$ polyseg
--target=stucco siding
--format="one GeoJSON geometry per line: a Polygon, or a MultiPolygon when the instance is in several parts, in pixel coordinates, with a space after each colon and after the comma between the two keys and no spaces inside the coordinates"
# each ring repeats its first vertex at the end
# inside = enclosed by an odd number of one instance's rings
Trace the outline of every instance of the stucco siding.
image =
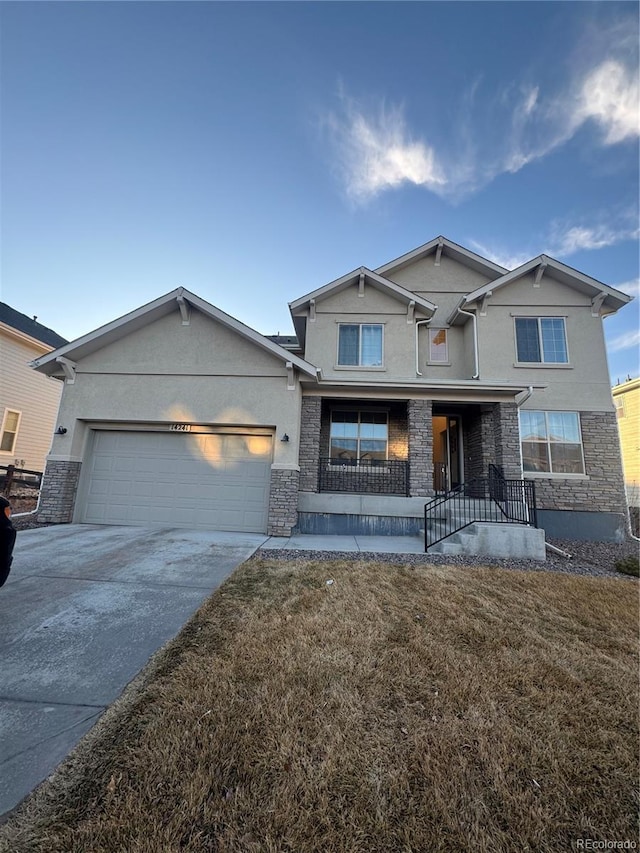
{"type": "Polygon", "coordinates": [[[15,446],[12,452],[0,452],[0,464],[5,465],[24,461],[23,467],[33,470],[43,470],[55,426],[62,388],[62,383],[38,373],[28,366],[29,362],[49,351],[49,347],[38,348],[2,332],[0,336],[0,426],[6,409],[22,412],[15,446]]]}
{"type": "Polygon", "coordinates": [[[478,334],[481,378],[512,381],[528,385],[546,384],[545,398],[549,408],[585,409],[611,411],[610,389],[604,336],[601,317],[592,317],[591,303],[588,297],[560,283],[544,279],[540,288],[534,288],[530,280],[526,278],[509,285],[488,299],[485,316],[478,315],[478,334]],[[569,364],[518,365],[516,352],[515,316],[536,317],[564,317],[569,364]]]}
{"type": "Polygon", "coordinates": [[[69,430],[65,436],[54,436],[52,458],[81,460],[84,454],[88,423],[104,422],[133,423],[194,423],[208,425],[266,426],[276,428],[274,465],[296,466],[299,435],[300,386],[289,389],[285,363],[258,346],[241,339],[232,331],[194,311],[189,326],[182,326],[179,313],[163,318],[78,362],[75,382],[66,384],[58,420],[69,430]],[[286,432],[290,441],[279,441],[286,432]]]}
{"type": "Polygon", "coordinates": [[[286,375],[285,365],[280,359],[241,337],[232,330],[194,309],[191,313],[189,325],[182,325],[180,312],[176,311],[155,321],[83,358],[77,367],[80,373],[124,373],[212,375],[286,375]]]}
{"type": "Polygon", "coordinates": [[[461,295],[472,291],[486,284],[490,279],[442,253],[439,266],[435,265],[435,252],[427,257],[416,261],[398,270],[388,273],[387,277],[409,290],[421,294],[440,292],[453,292],[461,295]]]}

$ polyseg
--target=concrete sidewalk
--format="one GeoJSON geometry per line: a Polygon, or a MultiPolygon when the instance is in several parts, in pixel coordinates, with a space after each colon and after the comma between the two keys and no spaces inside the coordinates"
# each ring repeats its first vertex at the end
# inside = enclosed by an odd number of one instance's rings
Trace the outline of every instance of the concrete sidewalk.
{"type": "Polygon", "coordinates": [[[56,767],[159,648],[172,638],[207,597],[266,540],[265,536],[167,528],[149,528],[84,525],[64,525],[18,532],[12,571],[0,594],[0,816],[13,808],[56,767]]]}
{"type": "Polygon", "coordinates": [[[424,554],[425,550],[423,537],[413,536],[384,536],[318,535],[298,534],[288,538],[280,537],[272,537],[260,546],[262,549],[279,550],[296,550],[360,552],[374,553],[413,554],[424,554]]]}

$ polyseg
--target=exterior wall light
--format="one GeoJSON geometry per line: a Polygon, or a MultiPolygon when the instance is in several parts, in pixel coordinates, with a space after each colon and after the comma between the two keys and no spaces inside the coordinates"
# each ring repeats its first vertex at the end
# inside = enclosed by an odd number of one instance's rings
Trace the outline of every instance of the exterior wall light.
{"type": "Polygon", "coordinates": [[[281,440],[281,442],[289,442],[290,439],[289,438],[288,434],[285,432],[282,437],[281,440]]]}
{"type": "Polygon", "coordinates": [[[59,426],[56,431],[56,434],[61,435],[63,435],[67,433],[67,429],[65,427],[61,426],[59,426]]]}

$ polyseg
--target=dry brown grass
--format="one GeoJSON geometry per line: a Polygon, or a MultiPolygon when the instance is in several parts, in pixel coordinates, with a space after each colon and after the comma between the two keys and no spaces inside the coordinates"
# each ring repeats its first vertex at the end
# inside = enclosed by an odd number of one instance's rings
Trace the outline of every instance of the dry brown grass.
{"type": "Polygon", "coordinates": [[[554,574],[334,562],[279,563],[275,560],[252,560],[235,573],[152,665],[141,690],[125,698],[54,782],[46,785],[0,834],[9,850],[42,852],[305,851],[404,851],[565,851],[578,838],[637,839],[637,584],[554,574]]]}

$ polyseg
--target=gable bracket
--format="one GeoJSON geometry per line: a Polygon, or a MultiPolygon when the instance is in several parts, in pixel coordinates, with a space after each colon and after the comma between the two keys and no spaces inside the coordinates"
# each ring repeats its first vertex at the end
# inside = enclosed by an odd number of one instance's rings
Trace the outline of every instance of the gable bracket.
{"type": "Polygon", "coordinates": [[[358,297],[364,297],[365,279],[365,275],[364,271],[361,271],[359,276],[358,293],[358,297]]]}
{"type": "Polygon", "coordinates": [[[74,362],[64,357],[60,356],[55,360],[62,367],[65,377],[65,382],[69,384],[74,384],[76,376],[76,372],[77,364],[74,362]]]}
{"type": "Polygon", "coordinates": [[[289,361],[286,362],[287,376],[287,390],[295,390],[295,375],[293,363],[289,361]]]}
{"type": "Polygon", "coordinates": [[[315,299],[311,299],[309,303],[309,318],[311,322],[315,322],[316,318],[316,304],[315,299]]]}
{"type": "Polygon", "coordinates": [[[183,296],[179,296],[176,298],[180,310],[182,321],[182,325],[186,326],[190,325],[190,307],[188,303],[183,296]]]}
{"type": "Polygon", "coordinates": [[[435,266],[439,266],[440,264],[442,252],[444,244],[443,240],[440,239],[437,247],[435,259],[435,266]]]}
{"type": "Polygon", "coordinates": [[[600,316],[600,310],[604,301],[606,297],[606,293],[600,293],[591,300],[591,309],[592,317],[596,317],[600,316]]]}
{"type": "Polygon", "coordinates": [[[415,305],[415,301],[411,300],[408,304],[407,309],[407,324],[412,324],[414,321],[415,305]]]}
{"type": "Polygon", "coordinates": [[[492,295],[492,291],[489,291],[483,295],[479,307],[479,312],[480,316],[486,316],[487,312],[487,305],[488,301],[492,295]]]}
{"type": "Polygon", "coordinates": [[[542,262],[538,267],[536,273],[533,285],[535,287],[540,287],[540,284],[547,266],[547,262],[542,262]]]}

